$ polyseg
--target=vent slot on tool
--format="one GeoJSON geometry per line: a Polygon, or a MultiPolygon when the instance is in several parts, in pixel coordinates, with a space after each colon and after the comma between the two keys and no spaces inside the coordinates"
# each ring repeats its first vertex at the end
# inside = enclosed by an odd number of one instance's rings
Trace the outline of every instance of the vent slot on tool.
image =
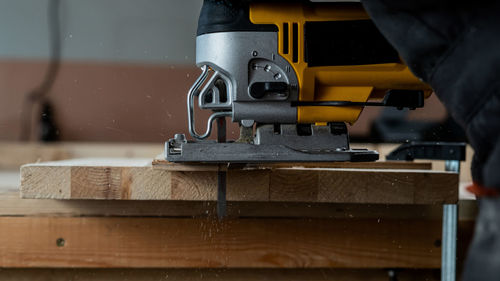
{"type": "Polygon", "coordinates": [[[298,34],[298,25],[297,23],[293,23],[292,26],[292,60],[294,63],[298,62],[298,39],[299,41],[298,34]]]}
{"type": "Polygon", "coordinates": [[[283,54],[288,54],[289,52],[289,24],[287,23],[283,23],[282,35],[283,41],[282,39],[283,44],[282,49],[283,54]]]}

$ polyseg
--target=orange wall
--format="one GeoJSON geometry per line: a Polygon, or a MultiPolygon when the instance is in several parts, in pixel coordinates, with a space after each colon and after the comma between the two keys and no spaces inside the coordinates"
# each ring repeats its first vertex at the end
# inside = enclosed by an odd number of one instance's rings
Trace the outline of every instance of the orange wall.
{"type": "MultiPolygon", "coordinates": [[[[184,130],[186,126],[185,101],[186,93],[198,74],[196,67],[171,67],[116,64],[64,63],[50,96],[54,103],[56,120],[61,132],[61,138],[70,141],[126,141],[130,142],[163,141],[175,132],[184,130]]],[[[46,65],[42,62],[3,61],[0,65],[0,140],[16,140],[20,132],[20,119],[23,100],[27,93],[41,81],[46,65]]]]}
{"type": "MultiPolygon", "coordinates": [[[[187,133],[186,103],[185,99],[188,90],[200,72],[196,67],[178,66],[144,65],[109,63],[65,62],[62,66],[61,70],[50,96],[54,103],[56,120],[61,132],[61,139],[67,141],[155,142],[162,142],[179,132],[187,133]]],[[[40,83],[46,67],[46,61],[0,61],[0,140],[18,140],[20,132],[20,119],[22,112],[22,103],[27,93],[40,83]]],[[[415,111],[412,115],[427,119],[439,119],[444,117],[445,111],[434,96],[426,105],[425,109],[415,111]]],[[[370,108],[363,112],[360,119],[350,131],[353,135],[366,133],[372,120],[379,112],[379,108],[370,108]]],[[[233,125],[227,132],[234,137],[238,134],[237,128],[233,125]]],[[[201,132],[207,114],[205,114],[198,119],[201,132]]]]}

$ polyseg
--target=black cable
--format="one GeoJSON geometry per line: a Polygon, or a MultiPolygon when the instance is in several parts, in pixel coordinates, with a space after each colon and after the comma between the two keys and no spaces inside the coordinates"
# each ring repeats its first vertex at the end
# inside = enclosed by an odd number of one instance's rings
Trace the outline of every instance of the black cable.
{"type": "Polygon", "coordinates": [[[30,140],[32,112],[35,105],[39,103],[48,104],[47,97],[52,88],[60,69],[61,53],[61,39],[60,16],[60,0],[49,0],[47,7],[47,17],[49,37],[50,53],[50,59],[48,67],[43,80],[40,85],[27,94],[24,101],[21,119],[21,129],[20,140],[25,141],[30,140]]]}
{"type": "Polygon", "coordinates": [[[386,106],[386,103],[382,102],[363,102],[341,101],[297,101],[291,103],[291,106],[295,107],[300,106],[386,106]]]}

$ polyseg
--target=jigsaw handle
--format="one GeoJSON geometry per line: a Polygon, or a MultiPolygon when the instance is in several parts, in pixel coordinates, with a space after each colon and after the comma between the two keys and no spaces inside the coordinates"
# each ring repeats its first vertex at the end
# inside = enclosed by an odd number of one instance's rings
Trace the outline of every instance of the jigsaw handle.
{"type": "Polygon", "coordinates": [[[239,31],[272,31],[277,32],[278,30],[275,25],[263,24],[253,24],[249,18],[249,1],[210,0],[204,0],[198,22],[197,36],[209,33],[239,31]]]}

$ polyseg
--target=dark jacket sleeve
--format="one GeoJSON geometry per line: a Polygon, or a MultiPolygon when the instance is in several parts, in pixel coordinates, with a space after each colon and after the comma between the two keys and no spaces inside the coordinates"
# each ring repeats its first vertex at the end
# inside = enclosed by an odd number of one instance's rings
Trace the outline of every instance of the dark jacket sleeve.
{"type": "Polygon", "coordinates": [[[362,0],[364,6],[379,29],[398,51],[415,75],[431,85],[454,119],[464,127],[470,142],[475,151],[473,162],[472,174],[475,181],[487,187],[500,188],[500,25],[500,1],[399,0],[362,0]]]}

